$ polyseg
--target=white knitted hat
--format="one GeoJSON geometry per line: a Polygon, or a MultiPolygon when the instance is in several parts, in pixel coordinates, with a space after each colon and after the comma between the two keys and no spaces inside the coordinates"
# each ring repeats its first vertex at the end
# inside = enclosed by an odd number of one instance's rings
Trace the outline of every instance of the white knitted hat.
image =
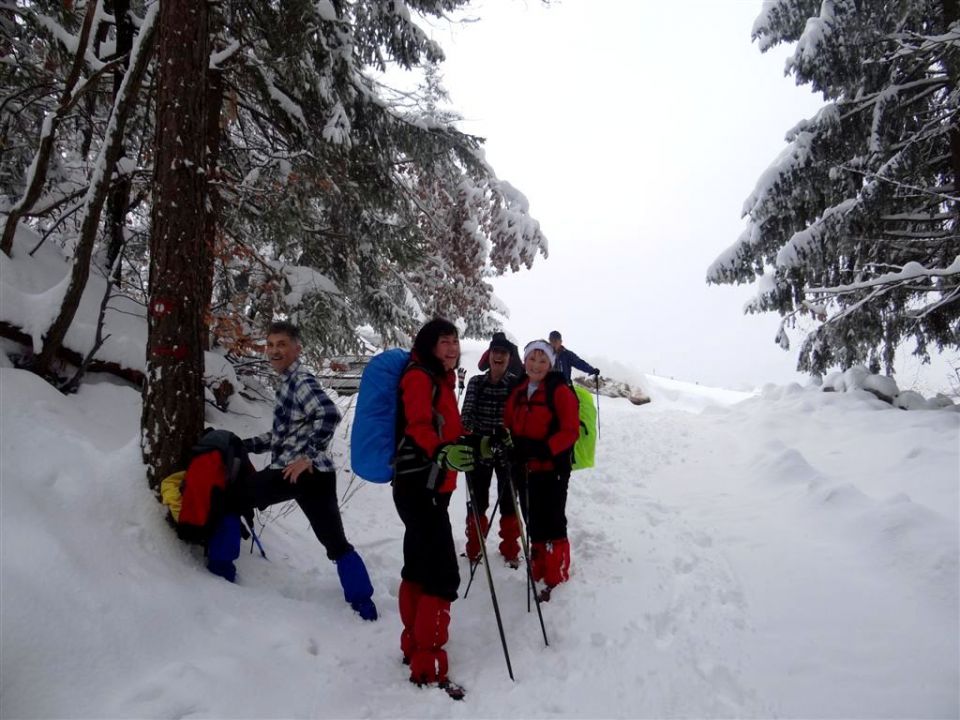
{"type": "Polygon", "coordinates": [[[534,350],[541,350],[546,354],[552,367],[554,365],[556,358],[555,352],[551,345],[546,341],[541,339],[529,342],[524,348],[524,362],[534,350]]]}

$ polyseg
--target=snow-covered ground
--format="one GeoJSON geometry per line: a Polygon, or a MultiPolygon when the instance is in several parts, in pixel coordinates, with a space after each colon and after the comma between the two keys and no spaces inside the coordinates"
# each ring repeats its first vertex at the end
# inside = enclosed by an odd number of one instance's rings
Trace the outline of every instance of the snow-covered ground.
{"type": "MultiPolygon", "coordinates": [[[[382,619],[365,624],[344,604],[335,573],[298,510],[270,512],[262,538],[270,560],[243,551],[236,586],[207,573],[197,549],[178,542],[146,486],[138,448],[139,392],[94,375],[76,396],[65,397],[28,373],[4,366],[0,371],[0,568],[0,717],[324,717],[600,718],[605,717],[954,717],[958,716],[958,479],[960,475],[960,414],[951,410],[900,411],[862,392],[829,393],[792,386],[741,394],[648,377],[649,406],[601,397],[598,467],[573,475],[568,510],[573,559],[572,578],[543,608],[550,645],[545,648],[535,613],[527,613],[524,576],[494,561],[492,569],[516,681],[508,679],[485,578],[480,572],[468,597],[453,604],[449,649],[452,676],[469,688],[465,703],[410,684],[400,659],[397,599],[402,534],[388,488],[351,479],[345,463],[347,421],[336,438],[347,532],[370,566],[382,619]]],[[[265,428],[267,408],[236,400],[227,416],[211,410],[210,423],[245,434],[265,428]]],[[[463,487],[450,506],[458,542],[463,546],[463,487]]],[[[475,368],[474,347],[464,365],[475,368]]]]}

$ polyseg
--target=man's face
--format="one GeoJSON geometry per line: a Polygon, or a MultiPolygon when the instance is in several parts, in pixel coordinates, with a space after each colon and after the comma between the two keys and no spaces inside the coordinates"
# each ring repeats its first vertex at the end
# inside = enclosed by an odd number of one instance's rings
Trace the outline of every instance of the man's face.
{"type": "Polygon", "coordinates": [[[279,374],[283,372],[298,359],[301,351],[300,343],[285,333],[269,334],[266,340],[266,356],[273,370],[279,374]]]}
{"type": "Polygon", "coordinates": [[[434,349],[434,354],[442,363],[445,370],[451,370],[455,368],[459,362],[460,352],[460,347],[458,335],[441,335],[434,349]]]}
{"type": "Polygon", "coordinates": [[[561,347],[562,343],[562,338],[554,338],[549,340],[549,344],[552,346],[555,351],[559,351],[561,347]]]}
{"type": "Polygon", "coordinates": [[[507,350],[500,348],[491,349],[488,357],[491,370],[498,372],[506,370],[507,366],[508,366],[510,354],[507,350]]]}

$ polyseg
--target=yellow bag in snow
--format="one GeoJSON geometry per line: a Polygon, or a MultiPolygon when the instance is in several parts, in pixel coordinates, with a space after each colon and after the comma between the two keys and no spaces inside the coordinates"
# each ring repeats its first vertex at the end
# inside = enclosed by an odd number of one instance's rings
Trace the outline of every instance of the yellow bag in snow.
{"type": "Polygon", "coordinates": [[[161,499],[162,503],[168,507],[174,521],[179,521],[182,499],[181,488],[186,472],[180,471],[170,475],[162,480],[160,485],[161,499]]]}

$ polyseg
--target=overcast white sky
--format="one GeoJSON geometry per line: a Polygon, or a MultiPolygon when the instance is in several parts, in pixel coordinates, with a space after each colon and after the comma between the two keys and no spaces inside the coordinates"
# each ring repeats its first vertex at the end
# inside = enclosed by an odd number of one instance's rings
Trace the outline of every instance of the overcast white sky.
{"type": "Polygon", "coordinates": [[[730,387],[796,379],[796,353],[782,351],[772,342],[780,320],[775,314],[744,316],[741,308],[753,289],[705,285],[707,265],[738,237],[744,225],[739,213],[757,178],[783,148],[785,131],[820,107],[820,99],[783,76],[785,49],[762,55],[750,39],[751,25],[761,9],[761,0],[697,0],[679,3],[638,0],[568,0],[545,7],[534,1],[486,0],[472,6],[473,24],[435,26],[434,35],[448,53],[442,70],[453,108],[465,117],[461,129],[487,138],[487,156],[498,175],[524,192],[550,243],[550,257],[529,271],[494,282],[497,294],[512,310],[506,328],[522,342],[561,329],[567,346],[601,365],[604,358],[630,363],[647,372],[730,387]]]}

